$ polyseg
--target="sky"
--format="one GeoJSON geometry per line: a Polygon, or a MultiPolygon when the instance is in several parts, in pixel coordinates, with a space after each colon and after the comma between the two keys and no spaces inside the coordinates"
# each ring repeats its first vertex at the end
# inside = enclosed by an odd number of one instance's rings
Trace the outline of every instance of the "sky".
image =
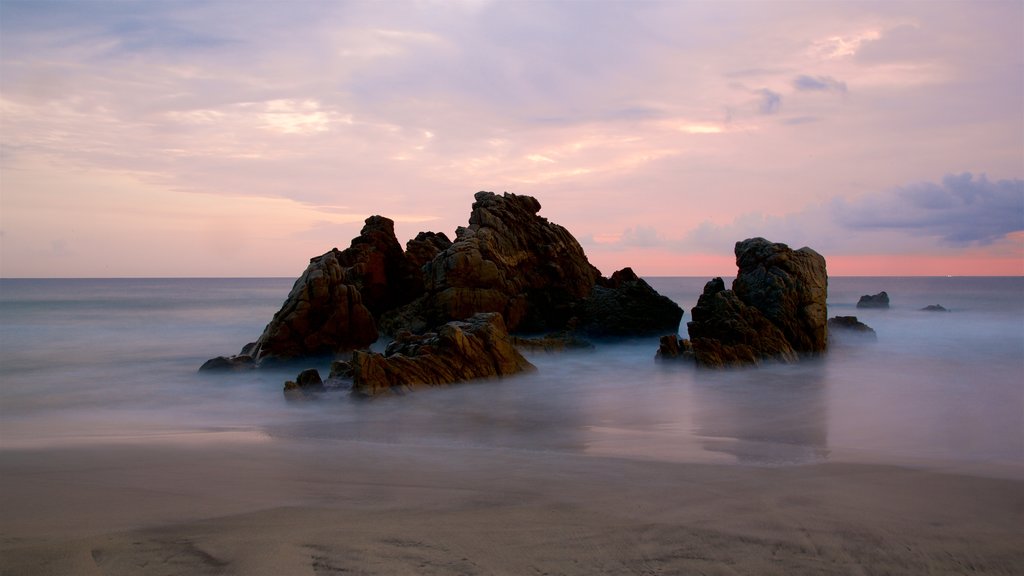
{"type": "Polygon", "coordinates": [[[830,275],[1024,275],[1024,2],[612,1],[344,1],[0,0],[0,277],[299,276],[311,257],[348,245],[370,214],[393,218],[400,243],[426,230],[448,233],[467,223],[475,191],[486,190],[535,196],[544,217],[569,229],[605,276],[627,265],[647,277],[735,275],[734,243],[754,235],[824,254],[830,275]]]}

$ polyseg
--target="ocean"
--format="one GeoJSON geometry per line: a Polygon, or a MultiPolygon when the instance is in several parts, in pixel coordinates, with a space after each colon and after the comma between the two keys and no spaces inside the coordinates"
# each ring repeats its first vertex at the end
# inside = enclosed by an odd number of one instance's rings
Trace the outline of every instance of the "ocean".
{"type": "MultiPolygon", "coordinates": [[[[272,441],[279,438],[301,443],[337,440],[417,446],[451,446],[608,455],[625,458],[779,466],[835,461],[938,464],[1024,464],[1024,278],[952,277],[836,277],[829,280],[829,316],[854,315],[877,331],[877,342],[837,342],[824,357],[796,364],[716,371],[654,361],[657,337],[598,343],[592,351],[527,355],[539,369],[535,374],[465,384],[365,402],[334,392],[313,401],[288,401],[282,393],[283,381],[296,377],[296,369],[214,374],[196,372],[206,358],[234,353],[257,337],[288,294],[293,279],[0,279],[0,449],[13,450],[121,444],[272,441]],[[859,296],[885,290],[891,298],[890,310],[856,309],[859,296]],[[942,304],[949,312],[922,312],[929,304],[942,304]]],[[[682,330],[707,278],[657,277],[647,281],[685,308],[682,330]]]]}

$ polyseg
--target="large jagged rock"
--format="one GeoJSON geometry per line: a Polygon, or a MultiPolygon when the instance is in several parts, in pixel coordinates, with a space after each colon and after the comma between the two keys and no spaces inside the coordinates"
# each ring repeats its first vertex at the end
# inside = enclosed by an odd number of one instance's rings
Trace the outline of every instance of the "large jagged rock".
{"type": "Polygon", "coordinates": [[[827,282],[826,263],[824,257],[808,247],[793,250],[783,243],[773,243],[763,238],[752,238],[737,243],[735,249],[738,273],[731,287],[741,301],[758,309],[779,329],[796,352],[813,354],[823,352],[827,347],[827,282]]]}
{"type": "Polygon", "coordinates": [[[350,364],[353,381],[352,391],[353,395],[368,397],[399,393],[418,388],[437,386],[479,378],[501,377],[536,369],[512,345],[501,315],[496,313],[476,314],[465,321],[449,321],[435,332],[419,335],[404,332],[389,346],[384,354],[360,351],[354,352],[350,364]]]}
{"type": "MultiPolygon", "coordinates": [[[[304,272],[296,281],[281,308],[268,324],[255,344],[247,346],[240,356],[248,355],[257,363],[268,360],[284,360],[337,353],[370,346],[379,336],[374,315],[409,302],[422,292],[422,277],[418,269],[407,260],[394,232],[394,221],[381,216],[367,218],[359,236],[352,240],[349,248],[343,251],[335,249],[312,259],[304,272]]],[[[223,366],[226,362],[217,362],[214,366],[223,366]]]]}
{"type": "Polygon", "coordinates": [[[737,242],[735,250],[739,270],[731,291],[726,289],[720,277],[708,282],[693,311],[688,327],[695,359],[699,366],[713,367],[756,364],[763,360],[794,362],[802,355],[821,354],[827,347],[827,275],[824,257],[807,247],[794,251],[784,244],[769,242],[761,237],[737,242]]]}
{"type": "Polygon", "coordinates": [[[658,293],[645,281],[637,276],[632,269],[627,267],[612,274],[611,279],[599,278],[591,293],[584,302],[582,311],[583,323],[581,327],[585,333],[595,336],[632,336],[653,335],[677,331],[683,314],[682,308],[672,300],[658,293]]]}
{"type": "Polygon", "coordinates": [[[329,354],[365,347],[376,341],[379,335],[371,312],[363,303],[362,296],[357,287],[346,282],[346,272],[338,258],[339,252],[331,251],[312,261],[293,286],[281,309],[276,313],[257,341],[252,356],[258,361],[269,359],[283,360],[329,354]]]}
{"type": "MultiPolygon", "coordinates": [[[[379,215],[367,218],[359,236],[352,240],[349,248],[341,252],[334,248],[331,252],[343,270],[343,281],[357,288],[362,296],[364,305],[376,319],[384,312],[410,302],[423,293],[421,266],[409,261],[396,237],[392,220],[379,215]]],[[[430,251],[417,243],[418,254],[430,251]]],[[[418,240],[430,233],[421,233],[418,240]]]]}
{"type": "Polygon", "coordinates": [[[744,303],[735,291],[725,289],[724,282],[721,278],[715,278],[707,283],[692,312],[692,320],[687,324],[695,359],[699,365],[706,367],[738,366],[758,363],[767,359],[786,362],[797,361],[797,354],[780,329],[776,326],[757,308],[744,303]]]}
{"type": "Polygon", "coordinates": [[[578,303],[588,296],[601,274],[588,261],[581,246],[566,229],[537,215],[541,207],[535,198],[506,193],[500,196],[491,192],[477,192],[467,227],[459,227],[453,244],[424,266],[426,293],[421,308],[428,324],[436,325],[449,320],[466,318],[478,312],[498,312],[503,315],[509,330],[523,332],[563,329],[575,314],[578,303]]]}
{"type": "Polygon", "coordinates": [[[475,196],[468,226],[459,228],[454,243],[446,235],[424,231],[408,242],[404,252],[395,235],[393,221],[379,215],[368,218],[359,236],[344,250],[334,249],[312,260],[258,340],[233,357],[218,357],[204,364],[203,370],[227,370],[258,366],[270,361],[336,354],[367,347],[382,333],[393,336],[404,331],[424,333],[452,320],[461,320],[482,312],[500,313],[509,329],[521,333],[573,332],[582,327],[587,333],[605,336],[630,336],[676,330],[683,310],[659,294],[627,268],[606,279],[590,264],[579,243],[566,229],[539,216],[540,203],[533,197],[479,192],[475,196]]]}

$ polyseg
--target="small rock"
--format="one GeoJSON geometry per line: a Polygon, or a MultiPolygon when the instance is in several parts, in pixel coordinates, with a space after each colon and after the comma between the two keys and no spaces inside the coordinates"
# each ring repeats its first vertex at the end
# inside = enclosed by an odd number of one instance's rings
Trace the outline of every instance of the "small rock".
{"type": "Polygon", "coordinates": [[[929,305],[921,309],[921,311],[940,312],[948,312],[948,309],[939,304],[932,304],[934,305],[929,305]]]}
{"type": "Polygon", "coordinates": [[[889,295],[884,291],[874,295],[865,295],[861,296],[857,304],[857,308],[884,308],[886,309],[890,307],[889,295]]]}
{"type": "Polygon", "coordinates": [[[872,328],[861,322],[854,316],[838,316],[828,319],[829,339],[835,341],[842,341],[852,337],[864,339],[877,340],[877,334],[872,328]]]}

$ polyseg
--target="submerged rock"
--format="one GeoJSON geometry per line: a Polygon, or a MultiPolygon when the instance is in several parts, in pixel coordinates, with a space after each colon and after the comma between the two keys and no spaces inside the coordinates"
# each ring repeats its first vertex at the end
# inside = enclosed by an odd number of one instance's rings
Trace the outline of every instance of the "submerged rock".
{"type": "Polygon", "coordinates": [[[707,283],[692,312],[692,320],[687,324],[694,357],[698,365],[709,367],[734,366],[759,363],[764,360],[794,362],[802,355],[821,354],[827,347],[827,276],[825,259],[809,247],[793,250],[784,244],[770,242],[762,238],[753,238],[736,243],[735,254],[739,269],[731,291],[726,289],[722,278],[715,278],[707,283]]]}
{"type": "Polygon", "coordinates": [[[872,328],[861,322],[854,316],[837,316],[829,318],[827,323],[830,341],[841,341],[853,338],[877,340],[877,334],[872,328]]]}
{"type": "Polygon", "coordinates": [[[861,296],[857,304],[857,308],[884,308],[886,309],[890,307],[889,295],[884,291],[874,295],[865,295],[861,296]]]}
{"type": "Polygon", "coordinates": [[[317,369],[310,368],[300,372],[295,381],[286,381],[284,385],[284,391],[286,398],[293,399],[304,398],[326,390],[324,383],[317,369]]]}
{"type": "Polygon", "coordinates": [[[694,354],[691,340],[686,339],[682,339],[676,334],[666,335],[660,337],[659,348],[655,356],[656,360],[694,360],[694,354]]]}
{"type": "Polygon", "coordinates": [[[252,356],[245,354],[230,356],[219,356],[206,361],[199,368],[200,371],[224,371],[247,370],[255,368],[255,363],[252,356]]]}
{"type": "Polygon", "coordinates": [[[450,321],[435,332],[419,335],[404,332],[389,346],[384,354],[356,351],[350,362],[353,380],[352,394],[365,397],[402,393],[413,389],[443,385],[480,378],[501,377],[536,369],[512,345],[501,315],[496,313],[481,313],[463,321],[450,321]]]}

